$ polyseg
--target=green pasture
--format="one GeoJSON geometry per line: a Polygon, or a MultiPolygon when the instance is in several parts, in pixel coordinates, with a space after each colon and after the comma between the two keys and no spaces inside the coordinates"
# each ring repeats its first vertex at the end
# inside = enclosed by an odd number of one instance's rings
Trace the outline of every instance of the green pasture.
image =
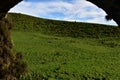
{"type": "Polygon", "coordinates": [[[42,78],[46,80],[119,80],[120,78],[120,42],[119,44],[120,40],[119,38],[103,38],[99,39],[91,38],[78,38],[64,37],[60,37],[45,35],[38,32],[27,32],[15,31],[12,33],[15,46],[15,50],[18,52],[22,52],[24,56],[25,61],[28,63],[29,71],[29,75],[24,79],[38,80],[41,78],[41,80],[42,80],[42,78]]]}

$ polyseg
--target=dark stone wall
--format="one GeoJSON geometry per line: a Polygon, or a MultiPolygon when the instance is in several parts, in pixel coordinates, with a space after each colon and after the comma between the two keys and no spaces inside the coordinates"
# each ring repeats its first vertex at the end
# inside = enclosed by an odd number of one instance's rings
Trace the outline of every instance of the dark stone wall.
{"type": "Polygon", "coordinates": [[[0,0],[0,80],[16,80],[20,78],[20,75],[22,75],[27,71],[27,67],[26,63],[22,60],[22,54],[20,53],[16,53],[13,51],[13,47],[11,39],[11,32],[12,26],[8,19],[5,17],[7,13],[9,10],[10,9],[22,0],[0,0]]]}

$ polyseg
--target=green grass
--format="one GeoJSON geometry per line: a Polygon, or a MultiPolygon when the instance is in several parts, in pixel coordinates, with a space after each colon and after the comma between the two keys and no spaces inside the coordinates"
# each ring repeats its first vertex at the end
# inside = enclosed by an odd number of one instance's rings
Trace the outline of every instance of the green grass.
{"type": "Polygon", "coordinates": [[[59,37],[47,35],[42,34],[38,32],[30,32],[14,31],[13,34],[13,38],[16,50],[22,52],[24,56],[24,58],[27,62],[30,70],[29,75],[25,80],[27,79],[29,80],[31,77],[31,80],[39,80],[36,78],[44,78],[47,80],[86,80],[87,77],[87,80],[119,80],[120,78],[120,47],[118,42],[120,39],[118,38],[111,38],[113,37],[107,38],[102,38],[98,39],[92,38],[81,38],[63,37],[59,37]],[[113,44],[117,44],[113,46],[112,47],[113,44]]]}
{"type": "Polygon", "coordinates": [[[20,52],[22,52],[24,56],[24,60],[27,62],[29,69],[29,73],[21,78],[21,80],[44,80],[42,79],[49,80],[120,80],[120,29],[114,26],[103,25],[97,24],[92,24],[76,22],[70,22],[53,20],[38,18],[26,15],[11,13],[8,17],[13,19],[13,26],[12,39],[13,37],[15,51],[20,52]]]}

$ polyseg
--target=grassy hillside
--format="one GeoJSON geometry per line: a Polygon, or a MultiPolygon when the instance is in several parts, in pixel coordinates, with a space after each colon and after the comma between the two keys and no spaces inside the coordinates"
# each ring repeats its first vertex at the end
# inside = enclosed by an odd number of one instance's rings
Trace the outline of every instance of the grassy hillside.
{"type": "Polygon", "coordinates": [[[74,22],[57,21],[38,18],[33,17],[25,15],[17,14],[10,14],[9,17],[11,16],[13,20],[14,26],[12,35],[14,42],[15,46],[14,46],[16,50],[22,52],[24,56],[24,58],[27,62],[29,67],[29,71],[30,71],[27,75],[21,78],[21,80],[73,80],[120,80],[120,31],[117,27],[95,24],[78,23],[74,22]]]}
{"type": "Polygon", "coordinates": [[[35,31],[35,32],[37,31],[45,34],[61,36],[79,37],[93,37],[91,38],[95,37],[93,38],[106,37],[119,37],[120,35],[120,29],[118,29],[118,27],[104,25],[96,24],[81,23],[81,22],[79,23],[75,22],[71,22],[61,21],[53,20],[38,18],[30,16],[18,14],[12,13],[13,14],[8,15],[12,17],[14,28],[13,28],[14,30],[23,31],[35,31]]]}
{"type": "Polygon", "coordinates": [[[26,32],[14,31],[13,34],[13,38],[15,46],[15,48],[19,53],[19,51],[23,53],[25,61],[27,61],[29,68],[30,71],[27,77],[23,77],[22,80],[43,80],[39,78],[42,78],[46,80],[120,80],[120,39],[118,38],[104,38],[100,39],[82,38],[77,38],[63,37],[59,37],[44,35],[38,32],[34,32],[30,33],[31,32],[26,32]]]}

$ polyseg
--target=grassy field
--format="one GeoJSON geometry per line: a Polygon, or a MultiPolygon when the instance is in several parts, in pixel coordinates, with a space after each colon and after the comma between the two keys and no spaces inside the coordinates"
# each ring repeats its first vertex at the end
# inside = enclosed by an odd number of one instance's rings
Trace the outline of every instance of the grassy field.
{"type": "Polygon", "coordinates": [[[28,32],[14,31],[13,34],[13,38],[16,50],[22,52],[24,56],[24,58],[27,62],[30,70],[30,73],[25,80],[29,79],[34,80],[39,80],[40,78],[44,78],[47,80],[120,80],[120,39],[118,38],[103,38],[99,39],[91,38],[80,38],[62,37],[50,36],[46,35],[36,32],[28,32]]]}
{"type": "Polygon", "coordinates": [[[13,26],[14,24],[12,35],[12,39],[13,37],[15,51],[23,53],[24,59],[27,63],[29,68],[29,70],[28,74],[22,77],[21,80],[120,80],[120,29],[114,26],[111,26],[96,24],[81,23],[73,22],[58,21],[45,19],[37,18],[25,15],[17,14],[11,14],[8,16],[12,16],[13,20],[13,26]]]}

